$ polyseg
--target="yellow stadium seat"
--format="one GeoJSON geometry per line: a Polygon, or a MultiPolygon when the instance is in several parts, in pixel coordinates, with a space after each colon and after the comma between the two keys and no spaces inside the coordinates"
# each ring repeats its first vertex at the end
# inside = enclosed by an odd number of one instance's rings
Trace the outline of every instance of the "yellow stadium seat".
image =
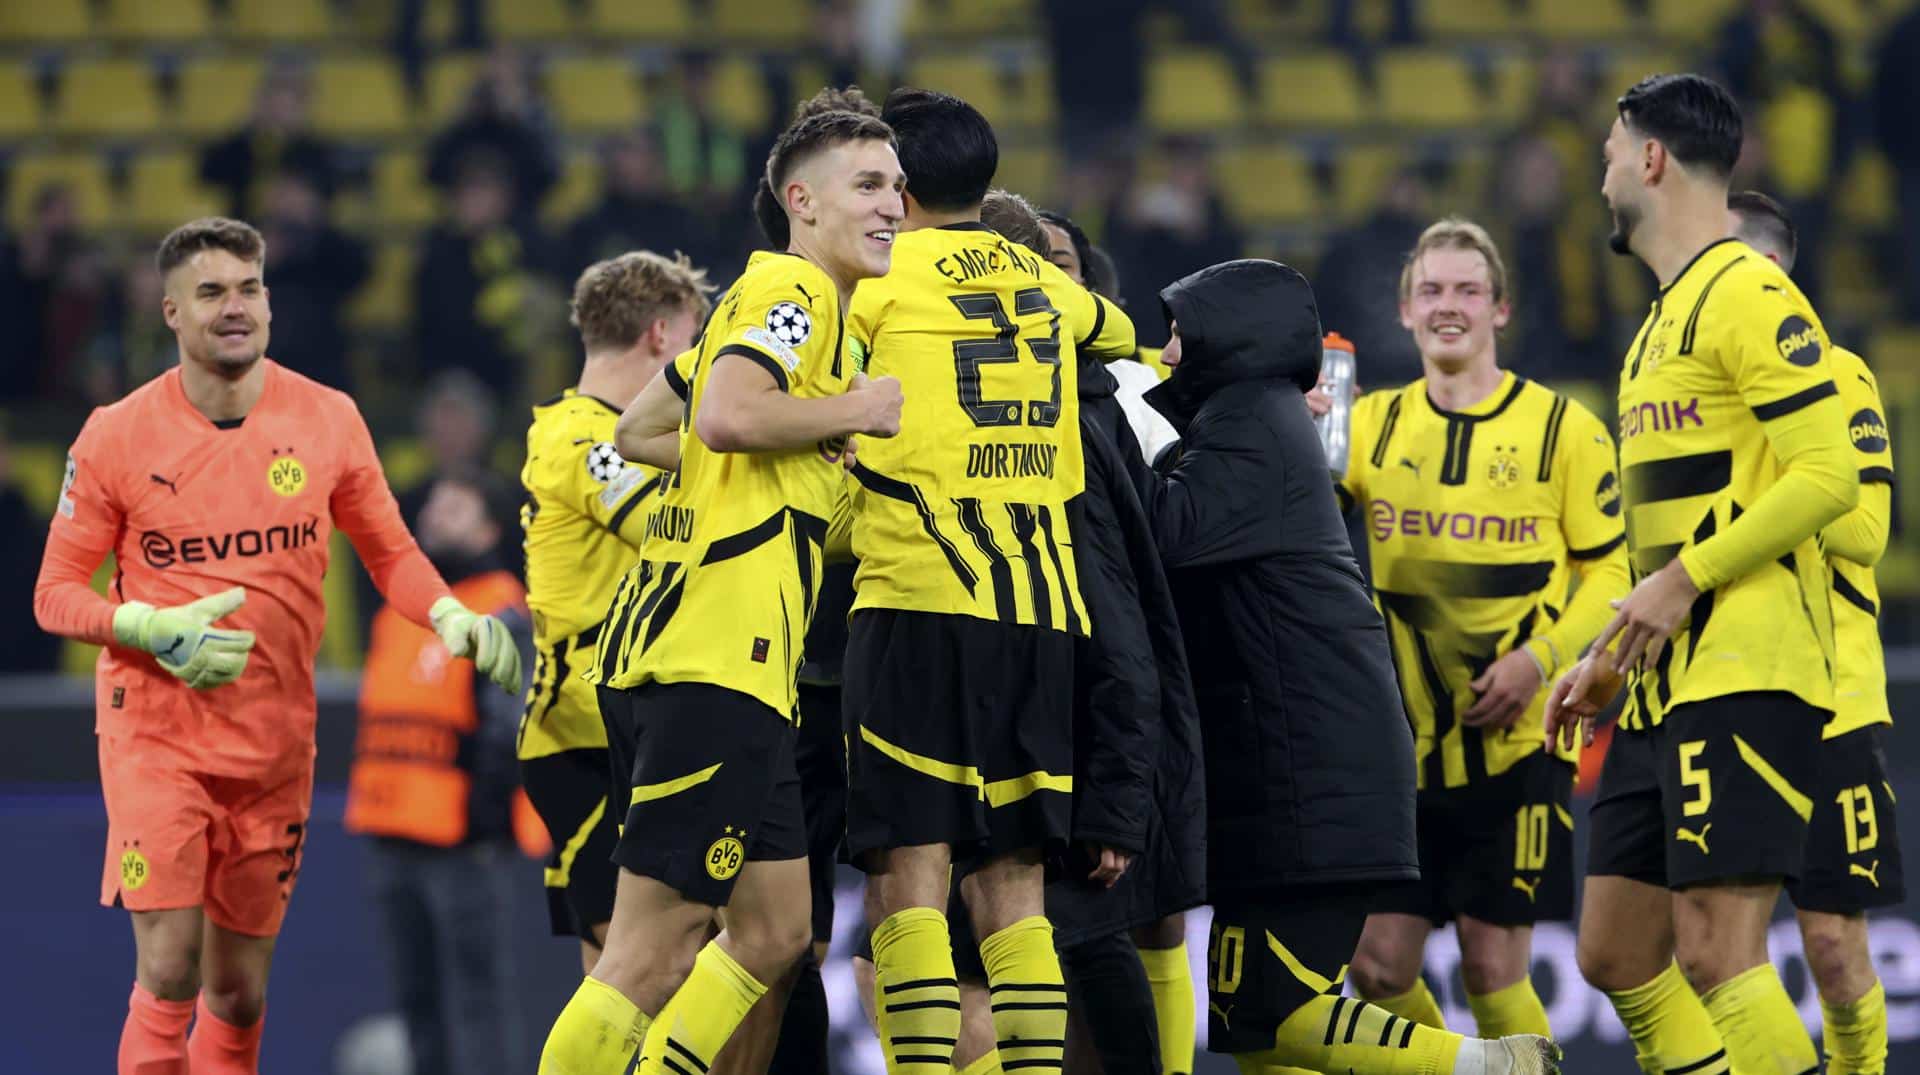
{"type": "Polygon", "coordinates": [[[1698,43],[1707,41],[1718,32],[1730,15],[1743,5],[1743,0],[1651,0],[1651,22],[1654,38],[1671,43],[1698,43]]]}
{"type": "Polygon", "coordinates": [[[811,0],[712,0],[702,31],[725,40],[785,44],[806,40],[811,35],[813,19],[811,0]]]}
{"type": "Polygon", "coordinates": [[[1164,132],[1191,132],[1221,130],[1243,125],[1247,111],[1243,93],[1224,57],[1212,51],[1194,49],[1162,54],[1149,59],[1146,98],[1146,113],[1149,126],[1164,132]]]}
{"type": "Polygon", "coordinates": [[[1032,34],[1042,22],[1036,0],[918,0],[908,5],[905,32],[912,37],[943,37],[997,34],[1032,34]]]}
{"type": "Polygon", "coordinates": [[[198,40],[211,34],[211,24],[206,0],[105,0],[101,30],[109,37],[139,42],[178,41],[198,40]]]}
{"type": "Polygon", "coordinates": [[[1230,0],[1228,7],[1232,24],[1250,33],[1298,39],[1302,35],[1310,36],[1324,32],[1329,14],[1328,0],[1293,0],[1278,5],[1271,0],[1230,0]]]}
{"type": "Polygon", "coordinates": [[[1512,34],[1521,28],[1523,14],[1515,0],[1422,0],[1419,10],[1419,24],[1424,31],[1440,37],[1492,37],[1512,34]]]}
{"type": "Polygon", "coordinates": [[[1227,207],[1234,218],[1242,224],[1261,226],[1312,219],[1321,212],[1321,195],[1314,177],[1311,160],[1298,150],[1287,146],[1235,148],[1221,151],[1217,159],[1217,170],[1227,207]]]}
{"type": "Polygon", "coordinates": [[[541,205],[541,215],[549,224],[563,226],[593,207],[600,199],[603,193],[601,161],[597,154],[590,152],[575,152],[567,155],[559,183],[548,194],[541,205]]]}
{"type": "Polygon", "coordinates": [[[1516,123],[1526,118],[1534,109],[1539,77],[1537,68],[1530,56],[1508,53],[1495,57],[1491,71],[1491,97],[1486,104],[1488,118],[1508,123],[1516,123]]]}
{"type": "Polygon", "coordinates": [[[167,150],[142,155],[134,160],[129,171],[125,219],[143,233],[162,234],[186,220],[219,214],[224,207],[220,196],[199,183],[197,158],[187,151],[167,150]]]}
{"type": "MultiPolygon", "coordinates": [[[[573,6],[569,0],[488,0],[486,7],[487,25],[491,31],[508,40],[552,40],[570,37],[578,33],[573,6]]],[[[644,6],[648,0],[642,0],[637,6],[644,6]]]]}
{"type": "MultiPolygon", "coordinates": [[[[673,41],[685,40],[693,36],[697,25],[687,0],[589,0],[587,7],[587,23],[590,33],[597,38],[635,39],[673,41]]],[[[704,32],[705,26],[702,21],[699,26],[704,32]]]]}
{"type": "Polygon", "coordinates": [[[1485,103],[1463,58],[1444,51],[1410,50],[1386,53],[1378,70],[1379,117],[1388,124],[1422,128],[1470,125],[1486,119],[1485,103]]]}
{"type": "Polygon", "coordinates": [[[1365,218],[1377,207],[1381,194],[1403,160],[1401,148],[1389,145],[1363,145],[1346,148],[1335,163],[1333,173],[1333,189],[1335,210],[1343,221],[1353,221],[1365,218]]]}
{"type": "Polygon", "coordinates": [[[1855,154],[1833,203],[1840,220],[1862,228],[1883,228],[1893,226],[1898,214],[1894,173],[1886,157],[1877,150],[1862,150],[1855,154]]]}
{"type": "Polygon", "coordinates": [[[67,185],[73,192],[82,226],[98,229],[108,222],[112,208],[112,191],[105,164],[96,153],[57,153],[25,156],[16,160],[12,167],[8,191],[8,219],[17,231],[24,227],[32,211],[34,201],[43,188],[56,183],[67,185]]]}
{"type": "Polygon", "coordinates": [[[334,17],[327,0],[227,0],[229,13],[219,27],[228,36],[242,40],[308,42],[324,40],[334,34],[334,17]]]}
{"type": "Polygon", "coordinates": [[[419,153],[406,150],[389,150],[373,161],[371,176],[372,209],[377,225],[417,227],[429,224],[436,218],[440,205],[437,195],[425,179],[423,159],[419,153]]]}
{"type": "Polygon", "coordinates": [[[1061,161],[1059,151],[1050,143],[1043,142],[1035,145],[1015,148],[1003,145],[994,185],[1025,196],[1038,207],[1044,208],[1057,200],[1061,161]]]}
{"type": "Polygon", "coordinates": [[[1804,6],[1822,23],[1838,36],[1857,41],[1871,41],[1876,33],[1903,9],[1901,4],[1890,5],[1873,0],[1803,0],[1804,6]]]}
{"type": "MultiPolygon", "coordinates": [[[[1613,53],[1608,59],[1599,92],[1602,99],[1610,103],[1643,78],[1657,74],[1678,72],[1688,70],[1690,66],[1683,56],[1661,49],[1626,48],[1613,53]]],[[[1610,105],[1603,111],[1610,118],[1614,113],[1610,105]]]]}
{"type": "MultiPolygon", "coordinates": [[[[772,102],[764,70],[756,60],[735,55],[722,59],[715,64],[711,72],[713,101],[716,114],[723,120],[741,131],[756,133],[767,129],[775,119],[772,102]]],[[[783,108],[779,117],[783,122],[788,115],[783,108]]]]}
{"type": "Polygon", "coordinates": [[[450,53],[435,58],[426,74],[423,124],[430,130],[438,130],[450,124],[465,102],[479,72],[479,60],[473,53],[450,53]]]}
{"type": "Polygon", "coordinates": [[[0,4],[0,42],[22,42],[37,43],[78,41],[87,38],[93,31],[87,0],[41,0],[37,2],[12,0],[0,4]]]}
{"type": "Polygon", "coordinates": [[[19,137],[33,134],[40,126],[42,109],[33,74],[27,65],[20,63],[0,63],[0,137],[19,137]]]}
{"type": "Polygon", "coordinates": [[[644,117],[644,98],[635,66],[623,56],[582,56],[555,60],[546,73],[548,96],[562,125],[574,131],[589,133],[603,133],[631,128],[644,117]]]}
{"type": "Polygon", "coordinates": [[[412,304],[413,275],[416,257],[414,243],[401,241],[381,243],[376,249],[371,276],[350,302],[347,312],[348,323],[360,328],[396,329],[405,326],[412,304]]]}
{"type": "Polygon", "coordinates": [[[1018,96],[1012,91],[1012,80],[997,69],[990,60],[977,53],[928,56],[917,61],[908,69],[907,84],[953,95],[969,102],[997,127],[1005,125],[1032,121],[1030,116],[1020,114],[1025,93],[1018,96]]]}
{"type": "Polygon", "coordinates": [[[118,136],[150,134],[160,126],[161,114],[157,83],[151,67],[139,60],[77,61],[66,69],[60,80],[53,122],[55,132],[89,136],[118,136]]]}
{"type": "Polygon", "coordinates": [[[329,57],[316,62],[313,69],[313,119],[315,128],[325,134],[347,138],[392,135],[405,131],[409,122],[407,96],[399,70],[392,61],[368,55],[329,57]]]}
{"type": "Polygon", "coordinates": [[[1548,39],[1624,38],[1636,32],[1638,19],[1623,0],[1527,0],[1528,9],[1525,29],[1548,39]]]}
{"type": "Polygon", "coordinates": [[[263,63],[256,58],[228,55],[193,61],[182,68],[174,125],[184,133],[205,137],[215,137],[229,133],[243,123],[250,114],[264,69],[263,63]]]}
{"type": "Polygon", "coordinates": [[[1342,53],[1330,50],[1268,59],[1261,67],[1261,118],[1266,122],[1287,126],[1322,127],[1353,127],[1366,121],[1369,110],[1359,77],[1351,61],[1342,53]]]}

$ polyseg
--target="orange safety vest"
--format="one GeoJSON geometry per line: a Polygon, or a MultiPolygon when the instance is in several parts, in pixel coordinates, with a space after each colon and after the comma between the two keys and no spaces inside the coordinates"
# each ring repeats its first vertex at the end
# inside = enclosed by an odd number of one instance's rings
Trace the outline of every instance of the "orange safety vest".
{"type": "MultiPolygon", "coordinates": [[[[477,731],[479,719],[472,662],[453,658],[433,630],[417,625],[387,605],[376,614],[371,627],[368,657],[363,671],[355,754],[350,774],[344,825],[349,832],[401,838],[431,846],[450,847],[461,843],[468,833],[471,774],[459,764],[464,743],[477,731]]],[[[525,602],[525,589],[510,572],[494,570],[451,586],[453,595],[476,613],[491,614],[525,602]]]]}

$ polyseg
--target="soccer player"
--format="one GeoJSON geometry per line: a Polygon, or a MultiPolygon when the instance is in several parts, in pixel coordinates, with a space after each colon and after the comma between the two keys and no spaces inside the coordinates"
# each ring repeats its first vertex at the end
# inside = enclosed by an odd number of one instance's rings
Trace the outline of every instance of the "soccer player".
{"type": "Polygon", "coordinates": [[[640,559],[616,589],[591,677],[597,685],[616,776],[614,804],[625,813],[613,856],[620,869],[612,918],[601,957],[551,1029],[539,1069],[551,1075],[620,1075],[644,1040],[643,1073],[705,1070],[770,983],[789,974],[812,939],[807,850],[794,756],[795,681],[818,588],[827,520],[843,482],[840,458],[849,435],[891,436],[898,428],[901,399],[898,381],[859,377],[843,346],[843,311],[856,282],[888,271],[904,181],[887,126],[870,116],[834,110],[800,119],[781,133],[769,155],[765,174],[791,225],[787,253],[759,252],[720,302],[696,350],[643,389],[615,429],[621,448],[677,435],[677,471],[644,536],[640,559]],[[716,909],[725,907],[725,930],[704,945],[716,909]],[[663,382],[670,376],[686,383],[685,406],[663,382]]]}
{"type": "Polygon", "coordinates": [[[580,939],[584,969],[591,970],[613,909],[616,869],[610,856],[617,837],[616,816],[608,813],[606,792],[610,763],[606,732],[592,688],[581,676],[595,662],[607,597],[634,562],[665,472],[622,460],[613,443],[618,416],[673,356],[687,349],[710,309],[705,274],[682,256],[671,259],[643,250],[596,263],[583,271],[574,288],[571,317],[587,353],[577,387],[534,407],[521,479],[527,495],[521,513],[525,542],[529,608],[534,614],[534,668],[518,743],[524,787],[550,834],[553,849],[545,876],[553,933],[580,939]]]}
{"type": "Polygon", "coordinates": [[[1575,753],[1542,751],[1545,685],[1578,657],[1611,616],[1610,602],[1625,595],[1629,584],[1612,440],[1602,423],[1577,402],[1500,367],[1497,338],[1510,313],[1507,269],[1491,237],[1476,223],[1448,217],[1423,232],[1400,274],[1400,317],[1421,353],[1425,376],[1400,389],[1370,393],[1355,404],[1342,499],[1364,508],[1375,594],[1393,647],[1400,692],[1415,732],[1420,880],[1382,892],[1364,931],[1352,970],[1359,995],[1405,1018],[1444,1028],[1441,1010],[1420,976],[1425,945],[1431,930],[1451,920],[1457,926],[1467,998],[1481,1038],[1549,1033],[1546,1012],[1529,979],[1533,923],[1571,917],[1573,888],[1571,795],[1575,753]]]}
{"type": "Polygon", "coordinates": [[[1387,634],[1354,559],[1304,395],[1314,387],[1320,367],[1321,335],[1313,292],[1299,272],[1271,261],[1248,259],[1214,265],[1161,291],[1172,334],[1164,355],[1174,374],[1148,397],[1181,432],[1182,441],[1144,496],[1192,664],[1202,724],[1207,790],[1208,893],[1215,906],[1209,955],[1209,1050],[1229,1054],[1248,1075],[1298,1075],[1302,1070],[1471,1075],[1540,1075],[1557,1071],[1558,1048],[1541,1036],[1470,1040],[1340,995],[1372,895],[1381,884],[1417,879],[1413,738],[1399,703],[1387,634]]]}
{"type": "Polygon", "coordinates": [[[1799,1075],[1818,1066],[1813,1046],[1767,955],[1767,926],[1783,880],[1802,877],[1823,731],[1834,712],[1834,642],[1828,570],[1816,538],[1856,504],[1860,480],[1826,334],[1811,306],[1779,266],[1727,234],[1728,177],[1741,148],[1739,109],[1725,89],[1696,74],[1646,78],[1624,94],[1606,144],[1603,192],[1615,219],[1610,245],[1647,263],[1662,287],[1622,366],[1619,409],[1623,509],[1634,588],[1589,652],[1549,695],[1547,733],[1571,740],[1625,686],[1628,701],[1599,779],[1579,937],[1579,963],[1587,981],[1607,992],[1631,1035],[1644,1070],[1799,1075]]]}
{"type": "Polygon", "coordinates": [[[71,450],[34,597],[37,620],[50,633],[105,646],[96,668],[100,762],[109,829],[100,900],[131,912],[138,966],[117,1060],[122,1075],[223,1075],[257,1070],[271,952],[299,871],[313,776],[315,704],[313,673],[325,612],[320,595],[332,529],[347,533],[379,590],[402,616],[435,630],[453,656],[473,655],[479,671],[510,692],[520,688],[519,656],[504,625],[461,606],[406,531],[365,425],[351,398],[266,359],[271,317],[261,234],[241,221],[208,217],[175,228],[157,249],[164,320],[175,336],[181,363],[118,402],[93,411],[71,450]],[[88,582],[110,551],[118,563],[109,598],[94,593],[88,582]]]}
{"type": "Polygon", "coordinates": [[[997,141],[984,116],[962,100],[928,90],[900,89],[888,97],[882,116],[895,130],[908,179],[905,220],[888,276],[861,284],[849,317],[849,337],[871,373],[899,376],[907,399],[899,438],[861,443],[854,468],[852,548],[859,561],[845,666],[844,706],[849,749],[848,855],[866,874],[883,1050],[890,1073],[951,1064],[961,1016],[947,917],[949,867],[957,863],[993,999],[993,1024],[1003,1065],[1057,1066],[1066,1024],[1066,997],[1044,907],[1042,853],[1070,838],[1074,638],[1086,634],[1087,614],[1077,586],[1065,505],[1083,486],[1076,369],[1078,351],[1131,354],[1133,326],[1118,309],[1074,284],[1049,262],[986,229],[978,215],[998,162],[997,141]]]}
{"type": "MultiPolygon", "coordinates": [[[[1859,506],[1821,531],[1833,596],[1835,659],[1835,713],[1823,730],[1822,754],[1804,873],[1786,887],[1797,909],[1805,954],[1822,1002],[1827,1070],[1831,1075],[1876,1075],[1885,1071],[1887,1046],[1886,995],[1871,963],[1866,910],[1899,904],[1906,896],[1895,805],[1885,772],[1882,725],[1890,725],[1883,651],[1877,623],[1878,593],[1872,568],[1885,552],[1890,528],[1893,455],[1875,378],[1859,354],[1835,345],[1830,356],[1858,465],[1861,486],[1859,506]]],[[[1737,238],[1790,273],[1797,255],[1797,235],[1787,212],[1775,200],[1750,190],[1729,196],[1730,228],[1737,238]]]]}

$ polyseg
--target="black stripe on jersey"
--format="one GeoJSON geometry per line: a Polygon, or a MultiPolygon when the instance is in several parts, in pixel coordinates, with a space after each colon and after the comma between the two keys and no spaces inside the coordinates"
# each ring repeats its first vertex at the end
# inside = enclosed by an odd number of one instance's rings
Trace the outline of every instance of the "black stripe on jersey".
{"type": "Polygon", "coordinates": [[[1732,259],[1712,276],[1703,287],[1687,320],[1683,331],[1679,355],[1690,355],[1693,351],[1698,323],[1711,291],[1717,283],[1731,268],[1745,260],[1745,254],[1732,259]]]}
{"type": "Polygon", "coordinates": [[[1553,561],[1540,561],[1497,564],[1408,558],[1398,561],[1393,572],[1395,582],[1401,586],[1413,581],[1413,592],[1425,596],[1495,598],[1519,597],[1535,593],[1547,585],[1555,566],[1553,561]]]}
{"type": "Polygon", "coordinates": [[[702,566],[716,563],[744,555],[766,543],[781,533],[785,526],[788,508],[782,507],[762,521],[747,529],[713,541],[701,561],[702,566]]]}
{"type": "Polygon", "coordinates": [[[816,595],[814,589],[814,558],[816,551],[823,548],[829,524],[824,519],[790,508],[789,514],[793,522],[792,537],[802,591],[804,613],[809,623],[815,609],[816,595]]]}
{"type": "Polygon", "coordinates": [[[1012,588],[1012,578],[1010,564],[994,543],[992,535],[983,518],[979,498],[952,498],[957,508],[960,525],[987,559],[990,585],[993,590],[997,618],[1006,623],[1018,623],[1017,607],[1012,588]]]}
{"type": "Polygon", "coordinates": [[[1389,403],[1371,458],[1371,463],[1375,468],[1384,467],[1389,443],[1395,428],[1404,397],[1397,396],[1389,403]]]}
{"type": "Polygon", "coordinates": [[[1840,571],[1833,571],[1831,577],[1834,591],[1845,600],[1871,617],[1877,618],[1878,610],[1876,604],[1856,587],[1840,571]]]}
{"type": "Polygon", "coordinates": [[[1033,507],[1024,504],[1010,503],[1006,506],[1009,515],[1012,531],[1020,547],[1027,573],[1036,624],[1051,627],[1053,623],[1048,581],[1044,573],[1045,568],[1033,539],[1037,528],[1037,521],[1033,507]]]}
{"type": "MultiPolygon", "coordinates": [[[[1329,1019],[1323,1041],[1324,1046],[1332,1046],[1337,1030],[1340,1017],[1343,1010],[1348,1003],[1348,999],[1343,996],[1337,998],[1329,1019]]],[[[1364,1002],[1353,1001],[1357,1004],[1364,1002]]]]}
{"type": "Polygon", "coordinates": [[[1755,417],[1762,422],[1770,421],[1793,413],[1809,405],[1838,394],[1836,385],[1830,380],[1769,403],[1758,405],[1752,408],[1755,417]]]}
{"type": "Polygon", "coordinates": [[[641,561],[637,576],[630,574],[623,577],[607,622],[613,626],[605,635],[599,653],[599,666],[602,683],[617,676],[619,665],[626,650],[627,635],[639,594],[643,591],[650,577],[652,566],[650,561],[641,561]]]}
{"type": "Polygon", "coordinates": [[[1445,437],[1447,445],[1439,478],[1441,485],[1458,486],[1466,483],[1474,423],[1458,418],[1449,418],[1445,437]]]}
{"type": "Polygon", "coordinates": [[[1043,506],[1038,507],[1038,520],[1056,576],[1060,581],[1067,628],[1072,633],[1078,635],[1084,634],[1081,618],[1076,608],[1073,596],[1075,589],[1068,578],[1055,536],[1050,507],[1043,506]]]}
{"type": "Polygon", "coordinates": [[[681,602],[687,578],[687,572],[675,573],[672,569],[680,565],[670,564],[667,571],[663,572],[661,585],[655,596],[659,601],[650,611],[643,609],[642,617],[647,619],[647,629],[639,647],[642,652],[651,647],[675,614],[681,602]]]}
{"type": "Polygon", "coordinates": [[[1881,483],[1890,485],[1894,483],[1894,473],[1891,467],[1879,466],[1860,468],[1858,478],[1860,484],[1881,483]]]}
{"type": "Polygon", "coordinates": [[[837,381],[843,374],[845,348],[844,344],[845,328],[845,320],[843,316],[837,325],[836,338],[833,354],[832,377],[837,381]]]}
{"type": "MultiPolygon", "coordinates": [[[[1463,725],[1460,729],[1460,738],[1466,781],[1470,784],[1478,784],[1487,778],[1484,731],[1480,728],[1463,725]]],[[[1494,661],[1494,656],[1490,654],[1484,656],[1467,658],[1469,679],[1478,679],[1494,661]]],[[[1528,617],[1529,621],[1533,614],[1530,610],[1528,617]]]]}
{"type": "Polygon", "coordinates": [[[1565,397],[1556,394],[1554,403],[1549,413],[1542,444],[1541,459],[1537,474],[1537,480],[1543,482],[1550,481],[1553,461],[1563,418],[1570,401],[1565,397]]]}
{"type": "Polygon", "coordinates": [[[670,361],[662,369],[662,375],[669,388],[683,401],[687,399],[689,392],[689,387],[685,379],[681,376],[674,363],[670,361]]]}
{"type": "Polygon", "coordinates": [[[1664,299],[1664,290],[1655,300],[1650,315],[1642,327],[1633,356],[1629,365],[1629,379],[1637,378],[1641,367],[1641,363],[1651,336],[1657,329],[1664,299]]]}
{"type": "Polygon", "coordinates": [[[574,638],[562,639],[554,648],[553,661],[547,662],[544,654],[536,654],[536,664],[546,663],[549,674],[543,682],[537,667],[535,676],[536,694],[521,730],[522,739],[527,725],[538,725],[543,723],[561,696],[561,686],[572,673],[572,656],[582,644],[580,635],[574,638]]]}
{"type": "Polygon", "coordinates": [[[1625,541],[1624,533],[1598,546],[1578,549],[1569,548],[1567,554],[1571,559],[1586,560],[1596,559],[1608,555],[1625,541]]]}
{"type": "Polygon", "coordinates": [[[620,533],[622,527],[629,516],[666,478],[664,471],[644,483],[623,503],[609,519],[607,529],[616,535],[620,533]]]}
{"type": "Polygon", "coordinates": [[[1096,314],[1091,331],[1082,339],[1077,342],[1077,349],[1087,349],[1100,335],[1103,330],[1106,317],[1106,302],[1098,296],[1094,296],[1096,310],[1096,314]]]}
{"type": "Polygon", "coordinates": [[[852,472],[863,487],[874,493],[914,505],[919,516],[924,530],[941,550],[962,586],[971,595],[975,590],[979,578],[960,556],[957,550],[939,530],[932,512],[918,488],[910,483],[885,476],[856,461],[852,472]]]}
{"type": "Polygon", "coordinates": [[[714,362],[723,356],[736,355],[748,359],[768,372],[776,381],[781,391],[789,391],[789,378],[787,369],[777,360],[756,348],[743,344],[736,343],[725,346],[715,353],[714,362]]]}
{"type": "Polygon", "coordinates": [[[1422,678],[1432,702],[1433,746],[1425,759],[1426,775],[1424,786],[1430,789],[1445,788],[1445,740],[1456,726],[1456,715],[1452,697],[1430,647],[1425,633],[1416,629],[1411,631],[1422,678]]]}
{"type": "Polygon", "coordinates": [[[1630,507],[1645,504],[1719,493],[1731,483],[1733,455],[1728,449],[1637,462],[1622,471],[1622,485],[1630,507]]]}

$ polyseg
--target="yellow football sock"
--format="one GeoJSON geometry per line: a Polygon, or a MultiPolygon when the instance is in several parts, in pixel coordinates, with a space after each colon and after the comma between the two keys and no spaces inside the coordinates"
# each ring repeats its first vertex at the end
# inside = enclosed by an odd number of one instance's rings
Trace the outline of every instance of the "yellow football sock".
{"type": "Polygon", "coordinates": [[[714,1059],[767,988],[714,941],[709,941],[698,953],[691,972],[655,1022],[655,1029],[647,1038],[648,1048],[640,1068],[641,1075],[698,1075],[707,1071],[714,1059]]]}
{"type": "Polygon", "coordinates": [[[1494,1039],[1515,1034],[1532,1034],[1546,1037],[1551,1035],[1546,1012],[1529,978],[1524,978],[1513,985],[1486,995],[1467,994],[1468,1004],[1475,1018],[1478,1036],[1485,1039],[1494,1039]]]}
{"type": "Polygon", "coordinates": [[[1142,948],[1138,950],[1152,993],[1159,1039],[1162,1070],[1165,1075],[1183,1075],[1193,1070],[1196,1030],[1196,1001],[1187,946],[1183,943],[1174,947],[1162,949],[1142,948]]]}
{"type": "Polygon", "coordinates": [[[539,1075],[625,1075],[647,1031],[650,1020],[618,990],[589,976],[584,979],[555,1021],[544,1046],[538,1068],[539,1075]]]}
{"type": "Polygon", "coordinates": [[[1671,964],[1651,981],[1625,991],[1607,993],[1634,1043],[1638,1065],[1647,1075],[1661,1075],[1670,1070],[1685,1070],[1691,1075],[1729,1075],[1732,1069],[1725,1046],[1711,1016],[1675,964],[1671,964]]]}
{"type": "Polygon", "coordinates": [[[956,1075],[1003,1075],[1000,1059],[997,1050],[991,1050],[960,1070],[956,1075]]]}
{"type": "Polygon", "coordinates": [[[1397,997],[1382,999],[1370,999],[1370,1003],[1385,1009],[1403,1019],[1436,1029],[1447,1030],[1445,1019],[1439,1004],[1423,979],[1416,979],[1415,985],[1409,992],[1397,997]]]}
{"type": "Polygon", "coordinates": [[[1887,1058],[1887,1020],[1885,994],[1882,983],[1876,978],[1870,991],[1851,1003],[1835,1005],[1823,1002],[1825,1050],[1827,1054],[1827,1075],[1885,1075],[1887,1058]]]}
{"type": "Polygon", "coordinates": [[[1341,996],[1320,995],[1288,1016],[1276,1032],[1274,1049],[1251,1054],[1254,1059],[1267,1064],[1319,1072],[1354,1070],[1377,1075],[1442,1075],[1452,1072],[1465,1040],[1460,1035],[1418,1024],[1365,1001],[1341,996]]]}
{"type": "Polygon", "coordinates": [[[1063,1063],[1067,1021],[1067,996],[1049,922],[1042,916],[1028,916],[986,937],[980,942],[981,959],[987,972],[997,1048],[1005,1065],[1059,1069],[1063,1063]]]}
{"type": "Polygon", "coordinates": [[[1789,1075],[1818,1071],[1818,1053],[1773,965],[1768,962],[1744,972],[1706,992],[1702,1000],[1725,1045],[1735,1070],[1762,1075],[1777,1071],[1789,1075]]]}
{"type": "Polygon", "coordinates": [[[875,998],[879,1033],[888,1072],[899,1075],[904,1061],[910,1071],[926,1071],[922,1064],[950,1066],[960,1030],[961,1008],[945,914],[932,908],[914,907],[895,912],[872,930],[871,939],[875,969],[875,998]]]}

